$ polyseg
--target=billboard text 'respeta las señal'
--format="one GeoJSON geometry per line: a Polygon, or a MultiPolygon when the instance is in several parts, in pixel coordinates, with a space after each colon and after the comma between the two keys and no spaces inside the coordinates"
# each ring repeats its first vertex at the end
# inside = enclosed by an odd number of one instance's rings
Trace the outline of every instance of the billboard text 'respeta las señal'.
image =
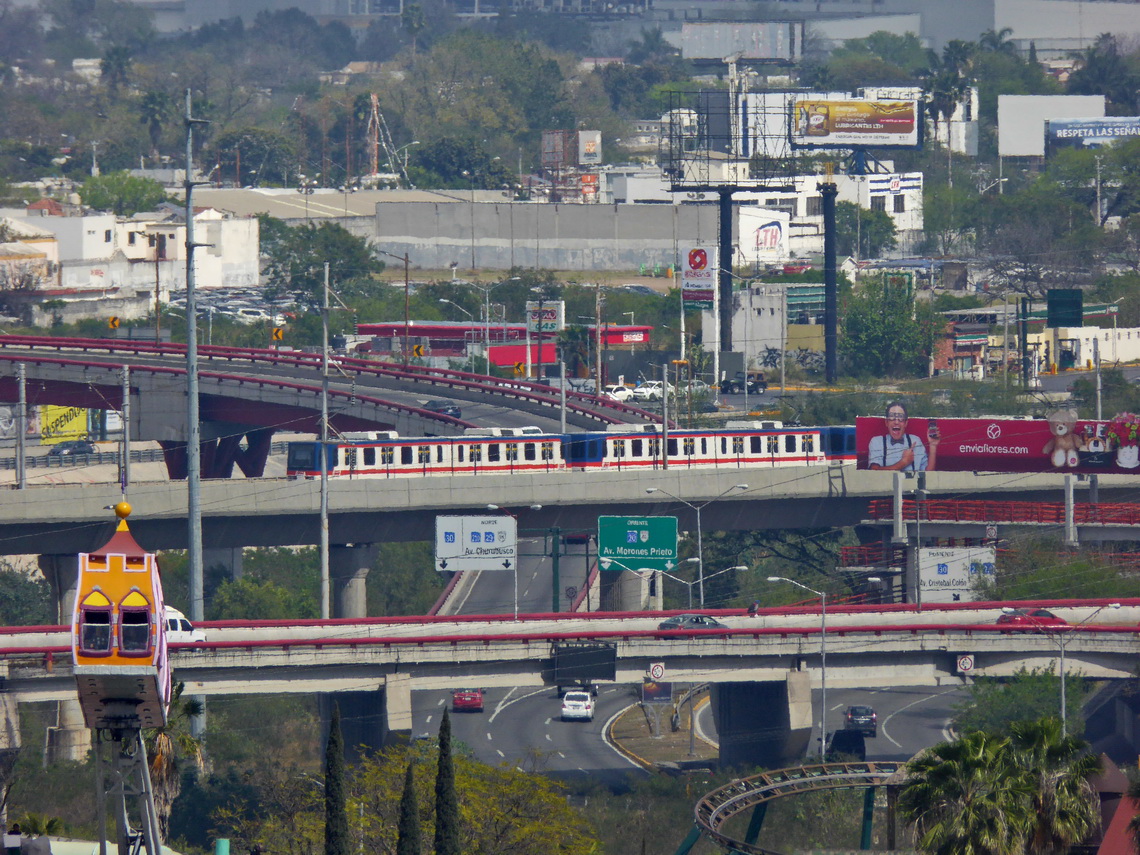
{"type": "Polygon", "coordinates": [[[1105,421],[1078,419],[1075,410],[1057,410],[1044,419],[986,418],[910,418],[902,405],[895,403],[883,415],[856,419],[857,466],[861,469],[907,471],[946,471],[1140,473],[1140,415],[1123,412],[1105,421]]]}
{"type": "Polygon", "coordinates": [[[792,143],[797,146],[808,147],[860,146],[869,145],[913,147],[919,145],[919,106],[917,101],[801,100],[796,100],[793,106],[791,131],[792,143]]]}

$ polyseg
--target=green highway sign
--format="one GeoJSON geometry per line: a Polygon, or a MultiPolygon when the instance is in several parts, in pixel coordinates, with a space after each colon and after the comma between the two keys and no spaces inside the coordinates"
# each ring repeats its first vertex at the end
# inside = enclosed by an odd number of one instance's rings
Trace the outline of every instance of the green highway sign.
{"type": "Polygon", "coordinates": [[[678,526],[676,517],[645,517],[601,516],[598,520],[598,559],[603,570],[637,570],[641,568],[670,571],[677,565],[678,526]]]}

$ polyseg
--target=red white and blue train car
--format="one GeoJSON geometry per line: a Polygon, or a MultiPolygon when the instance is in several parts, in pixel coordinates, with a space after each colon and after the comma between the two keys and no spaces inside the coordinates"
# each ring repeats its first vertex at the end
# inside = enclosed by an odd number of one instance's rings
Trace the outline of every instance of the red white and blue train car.
{"type": "MultiPolygon", "coordinates": [[[[755,422],[714,428],[662,431],[649,424],[632,429],[562,434],[546,433],[537,428],[497,428],[471,429],[464,436],[410,438],[391,433],[349,434],[326,446],[324,457],[329,477],[370,478],[519,474],[562,471],[645,470],[668,468],[763,468],[824,466],[855,461],[854,427],[787,427],[777,422],[755,422]]],[[[321,473],[321,443],[311,441],[288,444],[287,475],[296,478],[319,478],[321,473]]]]}

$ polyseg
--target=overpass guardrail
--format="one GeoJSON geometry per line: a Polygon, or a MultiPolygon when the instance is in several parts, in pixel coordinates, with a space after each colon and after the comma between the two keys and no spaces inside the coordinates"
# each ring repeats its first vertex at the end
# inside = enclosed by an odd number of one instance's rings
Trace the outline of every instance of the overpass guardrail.
{"type": "MultiPolygon", "coordinates": [[[[934,499],[920,501],[904,500],[902,508],[903,519],[910,521],[994,523],[998,522],[1060,525],[1066,523],[1064,503],[1018,502],[1000,502],[977,500],[934,499]]],[[[1075,524],[1140,525],[1140,504],[1122,503],[1075,503],[1073,507],[1075,524]]],[[[868,500],[868,519],[888,521],[894,518],[894,500],[876,498],[868,500]]]]}

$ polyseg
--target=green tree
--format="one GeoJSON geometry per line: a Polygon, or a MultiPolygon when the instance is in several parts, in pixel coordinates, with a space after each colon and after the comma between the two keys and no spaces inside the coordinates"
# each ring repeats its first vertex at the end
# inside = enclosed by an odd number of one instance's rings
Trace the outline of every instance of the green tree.
{"type": "Polygon", "coordinates": [[[558,345],[561,359],[565,362],[567,372],[569,376],[588,376],[590,369],[590,351],[591,339],[590,330],[582,324],[569,324],[559,334],[558,345]]]}
{"type": "Polygon", "coordinates": [[[961,252],[969,252],[973,246],[976,222],[975,209],[978,202],[978,194],[968,188],[952,187],[938,182],[924,181],[923,221],[926,244],[929,252],[939,255],[950,255],[961,252]]]}
{"type": "Polygon", "coordinates": [[[5,562],[0,562],[0,626],[19,626],[55,624],[55,605],[49,584],[41,577],[35,577],[14,568],[5,562]]]}
{"type": "Polygon", "coordinates": [[[916,826],[919,850],[934,855],[1014,855],[1021,852],[1027,831],[1033,820],[1029,807],[1032,791],[1028,780],[1012,762],[1008,737],[997,737],[985,732],[967,734],[956,742],[935,745],[907,764],[908,779],[899,792],[899,813],[916,826]]]}
{"type": "Polygon", "coordinates": [[[1047,717],[1035,721],[1014,723],[1010,728],[1012,747],[1016,753],[1016,760],[1035,783],[1031,814],[1034,818],[1026,851],[1035,855],[1061,855],[1087,839],[1090,834],[1099,828],[1099,798],[1089,779],[1103,771],[1100,758],[1088,752],[1089,744],[1072,735],[1064,736],[1059,718],[1047,717]]]}
{"type": "Polygon", "coordinates": [[[167,93],[156,91],[150,91],[143,94],[138,106],[140,123],[146,126],[151,144],[152,153],[158,153],[163,129],[172,116],[174,108],[174,101],[167,93]]]}
{"type": "Polygon", "coordinates": [[[420,818],[416,794],[414,768],[414,762],[409,759],[406,770],[403,791],[400,802],[397,835],[396,855],[421,855],[421,839],[420,818]]]}
{"type": "Polygon", "coordinates": [[[893,219],[884,211],[875,211],[864,209],[853,203],[839,201],[836,205],[836,236],[837,252],[842,255],[852,255],[863,259],[880,257],[885,250],[893,249],[897,246],[896,231],[893,219]]]}
{"type": "Polygon", "coordinates": [[[120,217],[127,217],[142,211],[153,211],[160,203],[170,200],[162,185],[155,180],[133,176],[124,170],[88,178],[81,186],[79,192],[84,204],[92,209],[111,212],[120,217]]]}
{"type": "Polygon", "coordinates": [[[1138,92],[1140,88],[1140,65],[1134,55],[1130,56],[1123,52],[1116,36],[1106,33],[1098,36],[1093,46],[1085,50],[1079,67],[1068,78],[1068,92],[1072,94],[1105,95],[1108,115],[1135,115],[1140,107],[1138,92]]]}
{"type": "Polygon", "coordinates": [[[888,377],[925,376],[936,338],[944,326],[944,320],[934,314],[928,303],[915,301],[904,289],[891,287],[872,281],[859,288],[848,297],[841,313],[840,352],[848,371],[858,376],[888,377]]]}
{"type": "Polygon", "coordinates": [[[434,851],[435,855],[458,855],[462,852],[461,843],[460,813],[452,754],[451,731],[449,713],[445,707],[439,730],[437,771],[435,785],[435,816],[434,851]]]}
{"type": "Polygon", "coordinates": [[[302,304],[312,309],[320,308],[323,300],[324,264],[329,263],[329,282],[344,301],[374,291],[373,275],[383,270],[384,264],[373,255],[364,239],[355,236],[338,223],[328,222],[291,227],[262,214],[261,249],[265,262],[264,270],[269,294],[291,294],[302,304]]]}
{"type": "Polygon", "coordinates": [[[182,774],[187,763],[196,771],[201,771],[203,764],[202,741],[191,734],[190,725],[192,718],[202,714],[202,704],[194,698],[183,697],[185,684],[180,682],[174,685],[166,726],[145,731],[144,735],[149,765],[149,772],[161,837],[165,839],[168,835],[172,806],[182,789],[182,774]]]}
{"type": "MultiPolygon", "coordinates": [[[[1059,715],[1059,681],[1051,665],[1043,669],[1020,669],[1009,679],[979,677],[969,686],[969,699],[957,708],[953,719],[955,728],[963,733],[985,732],[1010,734],[1014,724],[1035,721],[1043,715],[1050,716],[1059,715]]],[[[1066,705],[1074,711],[1079,711],[1090,690],[1086,680],[1069,671],[1066,675],[1066,705]]],[[[1078,736],[1083,730],[1083,719],[1078,715],[1069,715],[1068,728],[1078,736]]]]}
{"type": "Polygon", "coordinates": [[[100,64],[101,77],[113,96],[118,93],[119,89],[127,85],[131,68],[131,53],[129,48],[123,45],[115,45],[105,51],[100,64]]]}
{"type": "Polygon", "coordinates": [[[209,619],[214,620],[265,620],[295,618],[314,618],[319,616],[314,608],[314,599],[310,591],[301,597],[269,580],[259,581],[244,575],[241,579],[221,581],[209,602],[209,619]]]}
{"type": "Polygon", "coordinates": [[[350,845],[346,803],[344,747],[340,721],[339,705],[334,702],[325,754],[325,842],[324,849],[325,855],[349,855],[350,845]]]}
{"type": "Polygon", "coordinates": [[[426,27],[426,21],[423,10],[420,4],[415,2],[406,3],[400,15],[401,26],[411,39],[411,49],[413,58],[416,54],[417,40],[419,33],[426,27]]]}

